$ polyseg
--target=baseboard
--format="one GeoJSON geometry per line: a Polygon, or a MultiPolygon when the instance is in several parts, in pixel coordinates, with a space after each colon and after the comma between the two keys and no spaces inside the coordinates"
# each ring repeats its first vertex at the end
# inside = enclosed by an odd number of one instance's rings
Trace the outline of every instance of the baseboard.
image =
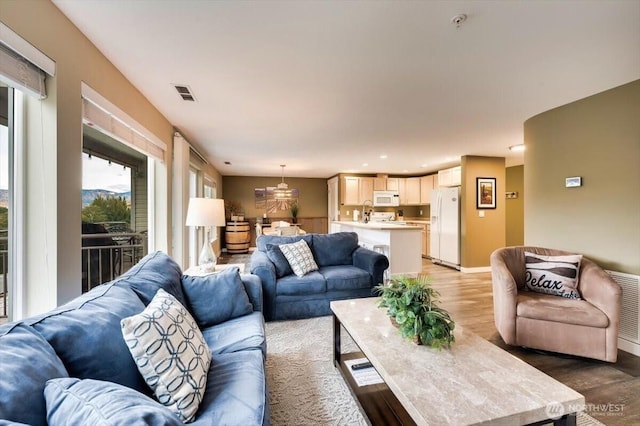
{"type": "Polygon", "coordinates": [[[471,268],[463,267],[460,268],[460,271],[464,273],[480,273],[491,272],[491,268],[490,266],[486,266],[484,267],[475,267],[471,268]]]}
{"type": "Polygon", "coordinates": [[[624,339],[618,338],[618,348],[623,351],[628,352],[637,356],[640,356],[640,345],[637,344],[624,339]]]}

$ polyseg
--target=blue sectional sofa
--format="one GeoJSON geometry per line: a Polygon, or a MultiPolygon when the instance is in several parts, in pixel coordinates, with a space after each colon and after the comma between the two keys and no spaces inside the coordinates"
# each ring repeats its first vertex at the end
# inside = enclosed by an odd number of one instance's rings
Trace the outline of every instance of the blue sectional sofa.
{"type": "Polygon", "coordinates": [[[164,253],[156,252],[147,256],[125,274],[112,282],[97,287],[64,305],[44,314],[0,326],[0,424],[91,424],[164,425],[183,424],[176,415],[158,402],[140,372],[122,335],[121,319],[141,313],[161,288],[179,301],[193,316],[211,353],[210,367],[205,377],[206,387],[192,425],[265,425],[270,423],[265,374],[266,339],[262,311],[262,287],[258,277],[251,275],[238,275],[237,269],[222,271],[234,277],[234,291],[230,292],[211,284],[211,278],[183,276],[179,266],[164,253]]]}
{"type": "Polygon", "coordinates": [[[257,238],[257,248],[251,256],[251,273],[260,277],[263,286],[264,304],[264,315],[266,320],[279,320],[307,318],[331,314],[329,301],[374,296],[373,287],[383,282],[383,273],[389,266],[388,258],[382,254],[359,246],[357,234],[349,231],[330,234],[309,234],[286,237],[262,235],[257,238]],[[311,250],[318,269],[301,277],[295,275],[279,249],[280,245],[298,242],[303,239],[311,250]]]}

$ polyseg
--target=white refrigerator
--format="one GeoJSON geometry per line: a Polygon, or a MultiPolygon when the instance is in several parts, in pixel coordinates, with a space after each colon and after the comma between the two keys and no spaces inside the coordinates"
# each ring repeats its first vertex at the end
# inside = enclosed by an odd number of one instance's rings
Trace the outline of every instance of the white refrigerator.
{"type": "Polygon", "coordinates": [[[450,187],[448,188],[442,188],[432,191],[431,198],[430,246],[432,262],[441,264],[460,269],[460,187],[450,187]]]}

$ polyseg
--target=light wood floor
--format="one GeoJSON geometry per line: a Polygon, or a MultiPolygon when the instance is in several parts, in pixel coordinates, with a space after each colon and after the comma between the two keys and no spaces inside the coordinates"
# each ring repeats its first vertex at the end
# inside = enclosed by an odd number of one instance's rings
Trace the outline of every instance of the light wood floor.
{"type": "Polygon", "coordinates": [[[423,260],[423,272],[432,278],[432,284],[441,294],[441,305],[448,310],[455,321],[466,329],[472,331],[575,390],[585,396],[587,414],[608,425],[640,425],[640,358],[619,350],[618,362],[614,364],[582,358],[536,351],[520,348],[507,346],[497,332],[493,320],[493,305],[491,279],[490,273],[465,274],[449,268],[435,265],[427,260],[423,260]]]}

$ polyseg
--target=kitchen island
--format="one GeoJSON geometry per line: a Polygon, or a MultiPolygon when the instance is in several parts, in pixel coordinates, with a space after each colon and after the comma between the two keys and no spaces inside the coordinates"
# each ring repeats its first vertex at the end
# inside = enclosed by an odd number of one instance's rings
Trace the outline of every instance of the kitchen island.
{"type": "Polygon", "coordinates": [[[421,243],[422,237],[422,227],[403,224],[397,224],[393,222],[371,222],[367,223],[350,221],[333,221],[330,227],[330,232],[354,232],[358,235],[359,245],[371,249],[375,246],[386,246],[385,253],[389,259],[389,274],[394,275],[415,275],[421,272],[422,268],[421,243]]]}

